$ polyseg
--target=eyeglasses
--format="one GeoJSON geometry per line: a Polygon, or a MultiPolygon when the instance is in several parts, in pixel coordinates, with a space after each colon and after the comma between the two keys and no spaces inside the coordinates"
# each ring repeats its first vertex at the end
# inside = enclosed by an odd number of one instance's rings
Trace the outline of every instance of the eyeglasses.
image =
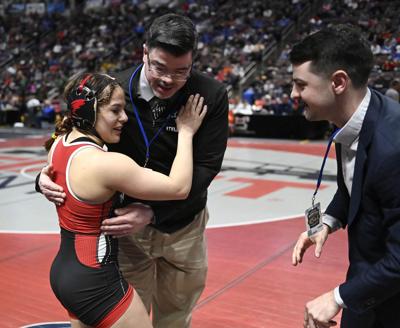
{"type": "Polygon", "coordinates": [[[149,54],[147,54],[148,63],[149,69],[153,74],[155,77],[159,78],[163,77],[168,76],[173,80],[182,82],[185,81],[189,78],[191,71],[192,66],[189,67],[185,69],[182,69],[178,72],[170,72],[165,68],[156,63],[152,63],[150,59],[149,54]]]}

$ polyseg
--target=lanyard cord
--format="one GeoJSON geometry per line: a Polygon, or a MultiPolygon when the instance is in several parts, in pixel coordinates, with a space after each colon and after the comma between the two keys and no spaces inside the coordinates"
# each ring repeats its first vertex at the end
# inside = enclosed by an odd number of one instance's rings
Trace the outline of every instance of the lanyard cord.
{"type": "Polygon", "coordinates": [[[156,139],[168,122],[171,116],[171,114],[169,114],[162,125],[159,129],[151,139],[150,141],[149,141],[141,120],[136,106],[133,100],[132,87],[133,80],[136,75],[143,65],[144,64],[142,64],[137,67],[133,73],[130,78],[129,85],[128,84],[130,98],[136,119],[137,121],[142,135],[146,146],[146,157],[145,162],[143,166],[146,167],[149,159],[150,157],[150,147],[154,140],[156,139]]]}
{"type": "Polygon", "coordinates": [[[341,129],[336,129],[332,134],[329,139],[329,140],[325,154],[323,160],[320,170],[317,182],[316,188],[312,197],[312,206],[314,206],[314,204],[315,198],[321,184],[322,180],[323,172],[324,168],[329,152],[330,148],[334,138],[336,135],[340,130],[341,129]]]}

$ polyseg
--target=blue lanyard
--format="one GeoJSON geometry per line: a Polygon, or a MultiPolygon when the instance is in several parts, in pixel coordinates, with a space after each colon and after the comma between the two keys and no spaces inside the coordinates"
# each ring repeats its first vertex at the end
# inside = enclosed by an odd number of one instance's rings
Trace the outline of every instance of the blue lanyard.
{"type": "Polygon", "coordinates": [[[147,167],[148,161],[150,157],[150,147],[153,142],[158,136],[164,128],[168,122],[170,118],[171,114],[169,114],[162,125],[156,133],[151,139],[150,141],[149,141],[146,133],[140,118],[139,113],[135,104],[133,100],[132,89],[132,83],[134,78],[143,65],[144,64],[140,64],[133,73],[130,78],[129,85],[129,92],[130,98],[134,112],[136,118],[142,135],[146,146],[146,158],[143,167],[147,167]]]}
{"type": "Polygon", "coordinates": [[[323,172],[324,168],[329,152],[330,148],[334,138],[336,135],[340,130],[341,129],[336,129],[332,134],[329,139],[329,140],[325,154],[323,160],[319,174],[317,182],[316,188],[312,197],[312,206],[314,206],[314,204],[315,198],[321,184],[322,180],[323,172]]]}

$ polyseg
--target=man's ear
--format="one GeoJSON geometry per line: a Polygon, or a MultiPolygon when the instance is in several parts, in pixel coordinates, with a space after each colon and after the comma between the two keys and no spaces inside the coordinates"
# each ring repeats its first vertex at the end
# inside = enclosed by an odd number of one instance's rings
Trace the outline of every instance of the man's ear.
{"type": "Polygon", "coordinates": [[[343,93],[347,88],[350,82],[350,79],[348,75],[345,71],[341,70],[338,70],[333,73],[331,77],[332,85],[333,92],[338,95],[343,93]]]}
{"type": "Polygon", "coordinates": [[[143,44],[143,62],[146,63],[147,63],[148,49],[146,45],[147,44],[143,44]]]}

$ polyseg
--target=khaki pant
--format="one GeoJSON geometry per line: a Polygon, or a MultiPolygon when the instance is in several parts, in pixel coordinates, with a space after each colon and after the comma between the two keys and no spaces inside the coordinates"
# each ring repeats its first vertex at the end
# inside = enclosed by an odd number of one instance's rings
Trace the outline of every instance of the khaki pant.
{"type": "Polygon", "coordinates": [[[183,328],[190,327],[192,311],[204,288],[208,267],[206,241],[204,232],[208,219],[208,210],[204,209],[197,214],[193,222],[179,231],[170,234],[161,232],[149,226],[145,227],[142,231],[128,237],[120,238],[119,243],[119,261],[121,270],[125,278],[137,291],[149,312],[152,308],[153,324],[155,328],[183,328]]]}

